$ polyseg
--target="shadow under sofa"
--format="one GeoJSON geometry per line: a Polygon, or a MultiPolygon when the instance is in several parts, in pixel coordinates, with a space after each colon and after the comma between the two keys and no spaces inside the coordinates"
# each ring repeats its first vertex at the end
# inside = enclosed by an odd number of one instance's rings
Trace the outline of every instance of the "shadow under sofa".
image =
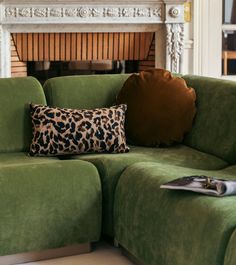
{"type": "Polygon", "coordinates": [[[222,199],[187,193],[163,191],[159,189],[160,184],[174,178],[185,175],[204,174],[222,177],[228,179],[235,178],[234,165],[236,161],[236,121],[232,118],[236,113],[236,82],[193,76],[183,76],[187,83],[195,89],[197,96],[197,115],[192,129],[181,144],[166,148],[151,148],[135,146],[130,146],[130,152],[125,154],[89,154],[54,157],[28,157],[27,153],[29,146],[31,133],[28,106],[29,102],[67,108],[89,108],[108,107],[115,104],[117,94],[129,75],[101,75],[99,76],[79,76],[54,78],[47,81],[44,87],[44,93],[37,81],[32,78],[12,79],[0,79],[0,91],[5,95],[1,106],[3,110],[8,108],[10,112],[1,114],[2,128],[6,138],[0,138],[0,163],[1,179],[0,184],[2,189],[0,208],[4,218],[0,222],[0,230],[9,232],[0,236],[0,251],[2,256],[24,252],[62,247],[77,243],[87,243],[99,240],[102,214],[102,234],[113,238],[139,261],[147,265],[157,264],[166,265],[204,264],[211,265],[230,265],[236,263],[234,243],[236,239],[234,230],[236,222],[235,197],[222,198],[222,199]],[[41,237],[41,241],[34,240],[41,237]]]}

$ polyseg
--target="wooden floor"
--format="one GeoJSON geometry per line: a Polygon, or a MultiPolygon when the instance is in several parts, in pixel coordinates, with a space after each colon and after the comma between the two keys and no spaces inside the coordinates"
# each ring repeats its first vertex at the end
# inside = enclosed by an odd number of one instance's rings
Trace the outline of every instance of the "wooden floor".
{"type": "Polygon", "coordinates": [[[98,245],[94,246],[94,248],[92,252],[88,254],[84,254],[62,258],[54,259],[43,261],[33,262],[23,264],[25,265],[78,265],[135,265],[131,261],[121,254],[121,250],[117,248],[115,248],[105,243],[99,243],[98,245]]]}

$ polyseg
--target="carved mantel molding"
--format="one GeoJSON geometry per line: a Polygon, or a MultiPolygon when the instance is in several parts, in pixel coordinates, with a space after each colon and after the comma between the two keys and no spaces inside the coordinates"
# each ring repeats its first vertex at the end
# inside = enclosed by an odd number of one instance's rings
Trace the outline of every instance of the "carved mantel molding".
{"type": "Polygon", "coordinates": [[[103,31],[104,29],[112,31],[139,31],[137,30],[157,31],[160,26],[166,26],[165,36],[157,36],[157,38],[166,38],[166,51],[161,51],[166,53],[166,64],[161,66],[178,73],[181,69],[183,38],[184,8],[183,6],[184,0],[149,0],[145,1],[135,0],[122,0],[118,1],[112,0],[82,0],[78,1],[74,0],[41,0],[17,0],[0,0],[0,76],[10,76],[10,58],[5,58],[10,56],[8,50],[9,39],[11,32],[51,32],[55,29],[58,32],[70,32],[75,31],[79,32],[83,30],[95,32],[96,31],[103,31]]]}
{"type": "MultiPolygon", "coordinates": [[[[30,7],[22,6],[18,7],[8,6],[5,7],[5,20],[13,23],[16,19],[19,22],[27,18],[27,23],[31,23],[32,20],[37,19],[41,20],[45,18],[52,20],[57,20],[55,19],[60,18],[65,21],[71,18],[76,19],[80,19],[80,22],[88,18],[91,19],[96,19],[96,21],[113,18],[118,18],[122,20],[122,22],[124,18],[134,18],[137,22],[139,18],[145,18],[153,22],[161,21],[163,14],[162,5],[137,7],[130,6],[126,7],[108,6],[103,7],[97,6],[80,5],[80,6],[61,7],[49,6],[51,7],[41,6],[30,7]]],[[[44,21],[40,21],[43,23],[44,21]]]]}
{"type": "Polygon", "coordinates": [[[167,38],[166,49],[167,56],[166,67],[172,71],[178,73],[176,72],[181,72],[181,59],[184,46],[184,24],[178,24],[167,24],[167,38]]]}
{"type": "Polygon", "coordinates": [[[43,24],[51,22],[52,23],[105,23],[103,22],[112,24],[117,23],[139,23],[148,24],[163,23],[167,22],[174,23],[183,22],[183,5],[164,4],[159,2],[155,3],[146,2],[145,4],[136,3],[136,4],[129,3],[129,4],[94,4],[73,4],[69,5],[68,3],[64,4],[40,4],[28,5],[20,3],[16,4],[8,4],[2,5],[2,23],[13,24],[24,23],[28,24],[32,23],[43,24]]]}

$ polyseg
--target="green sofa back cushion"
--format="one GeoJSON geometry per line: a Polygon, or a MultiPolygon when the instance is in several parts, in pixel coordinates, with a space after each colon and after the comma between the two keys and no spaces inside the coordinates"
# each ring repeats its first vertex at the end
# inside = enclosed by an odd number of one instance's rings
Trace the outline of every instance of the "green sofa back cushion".
{"type": "Polygon", "coordinates": [[[48,104],[53,107],[68,108],[78,108],[91,109],[98,108],[109,107],[115,104],[116,100],[116,96],[119,91],[129,75],[125,74],[117,74],[113,75],[91,75],[59,77],[54,78],[47,80],[44,86],[44,89],[48,104]]]}
{"type": "Polygon", "coordinates": [[[43,90],[39,82],[35,78],[31,77],[25,77],[23,78],[1,78],[0,81],[0,133],[0,152],[4,152],[25,151],[29,150],[29,146],[31,141],[32,133],[32,128],[30,115],[29,110],[29,103],[47,104],[46,102],[43,90]]]}
{"type": "Polygon", "coordinates": [[[236,88],[236,82],[206,77],[194,76],[188,75],[183,77],[186,81],[188,85],[194,88],[197,96],[196,106],[197,104],[197,112],[192,130],[190,132],[185,138],[184,143],[189,146],[199,150],[219,157],[232,164],[236,162],[236,88]]]}

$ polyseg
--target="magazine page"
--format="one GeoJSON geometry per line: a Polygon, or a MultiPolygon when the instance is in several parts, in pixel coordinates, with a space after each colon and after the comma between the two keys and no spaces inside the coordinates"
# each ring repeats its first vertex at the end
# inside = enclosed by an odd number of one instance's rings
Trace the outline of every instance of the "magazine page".
{"type": "Polygon", "coordinates": [[[223,184],[221,183],[217,185],[221,186],[219,185],[224,185],[225,187],[225,194],[224,192],[223,196],[229,195],[233,195],[236,194],[236,181],[224,181],[223,184]]]}
{"type": "Polygon", "coordinates": [[[236,194],[236,181],[232,181],[220,179],[215,178],[207,176],[201,176],[188,176],[176,179],[160,186],[160,188],[168,189],[183,190],[187,190],[214,196],[219,196],[219,197],[223,196],[232,195],[236,194]]]}

